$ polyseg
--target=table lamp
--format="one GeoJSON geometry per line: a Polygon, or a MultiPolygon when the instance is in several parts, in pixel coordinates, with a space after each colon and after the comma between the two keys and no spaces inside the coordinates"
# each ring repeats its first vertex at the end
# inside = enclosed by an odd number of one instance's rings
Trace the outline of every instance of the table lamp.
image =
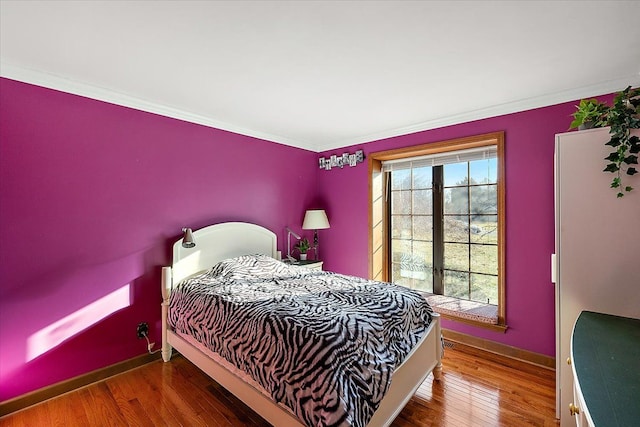
{"type": "Polygon", "coordinates": [[[324,210],[320,209],[315,210],[307,210],[303,222],[302,229],[309,230],[311,229],[314,230],[314,247],[316,255],[316,259],[319,259],[319,251],[318,234],[317,230],[322,229],[326,229],[330,228],[327,216],[324,210]]]}

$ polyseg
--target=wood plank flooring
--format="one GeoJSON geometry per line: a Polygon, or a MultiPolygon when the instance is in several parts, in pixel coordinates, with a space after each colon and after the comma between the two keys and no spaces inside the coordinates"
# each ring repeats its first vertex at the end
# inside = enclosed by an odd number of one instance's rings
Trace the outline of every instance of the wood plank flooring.
{"type": "MultiPolygon", "coordinates": [[[[1,418],[0,427],[29,426],[254,426],[266,427],[270,425],[181,356],[173,358],[170,364],[157,361],[1,418]]],[[[558,426],[555,416],[555,375],[554,371],[519,362],[459,344],[452,348],[447,348],[443,362],[444,373],[442,382],[434,382],[431,374],[394,422],[393,427],[424,426],[558,426]]]]}

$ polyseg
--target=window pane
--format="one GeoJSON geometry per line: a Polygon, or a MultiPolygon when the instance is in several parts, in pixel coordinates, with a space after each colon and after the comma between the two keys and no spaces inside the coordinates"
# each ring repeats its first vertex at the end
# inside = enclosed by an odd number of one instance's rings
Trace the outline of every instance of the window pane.
{"type": "Polygon", "coordinates": [[[432,167],[422,167],[413,169],[413,189],[427,189],[432,187],[432,167]]]}
{"type": "Polygon", "coordinates": [[[411,214],[411,191],[391,191],[392,203],[392,214],[411,214]]]}
{"type": "Polygon", "coordinates": [[[452,188],[444,190],[444,214],[464,214],[468,213],[468,187],[462,187],[458,188],[452,188]]]}
{"type": "Polygon", "coordinates": [[[444,295],[464,299],[469,299],[469,274],[461,272],[444,271],[444,295]]]}
{"type": "Polygon", "coordinates": [[[432,269],[426,270],[426,275],[424,279],[413,279],[413,288],[422,291],[426,292],[433,293],[433,280],[432,269]]]}
{"type": "Polygon", "coordinates": [[[460,163],[456,163],[448,164],[444,165],[444,186],[448,187],[460,185],[467,185],[468,179],[468,162],[464,162],[460,163]]]}
{"type": "Polygon", "coordinates": [[[416,289],[429,292],[433,292],[432,253],[432,243],[415,241],[392,240],[393,250],[393,260],[390,279],[392,282],[416,289]]]}
{"type": "Polygon", "coordinates": [[[497,185],[484,185],[478,186],[470,187],[470,208],[472,214],[497,214],[497,185]]]}
{"type": "Polygon", "coordinates": [[[465,244],[449,243],[444,243],[444,268],[447,269],[469,271],[469,246],[465,244]]]}
{"type": "Polygon", "coordinates": [[[411,255],[411,240],[392,239],[392,262],[400,262],[405,254],[411,255]]]}
{"type": "Polygon", "coordinates": [[[470,182],[473,184],[482,184],[497,183],[497,158],[483,160],[473,161],[469,163],[470,173],[470,182]]]}
{"type": "Polygon", "coordinates": [[[498,281],[497,276],[490,276],[478,274],[471,274],[471,300],[494,305],[498,305],[498,281]]]}
{"type": "Polygon", "coordinates": [[[433,201],[432,190],[414,190],[413,193],[413,214],[427,214],[431,215],[433,211],[433,206],[432,208],[433,201]]]}
{"type": "Polygon", "coordinates": [[[417,240],[428,241],[433,241],[433,221],[432,216],[421,216],[413,216],[413,238],[417,240]]]}
{"type": "Polygon", "coordinates": [[[471,217],[471,242],[476,243],[490,243],[497,244],[497,215],[478,215],[471,217]]]}
{"type": "Polygon", "coordinates": [[[412,239],[412,226],[411,228],[412,220],[410,215],[391,215],[391,221],[392,229],[391,234],[392,238],[412,239]]]}
{"type": "Polygon", "coordinates": [[[428,271],[430,268],[425,258],[425,254],[414,253],[412,254],[403,254],[400,264],[400,276],[402,277],[420,280],[426,280],[428,275],[428,271]]]}
{"type": "Polygon", "coordinates": [[[411,188],[411,169],[404,169],[406,170],[391,171],[391,180],[392,190],[405,190],[411,188]]]}
{"type": "Polygon", "coordinates": [[[413,241],[413,253],[420,258],[426,267],[431,272],[433,263],[433,246],[432,242],[421,242],[413,241]]]}
{"type": "Polygon", "coordinates": [[[471,245],[471,266],[470,271],[480,273],[484,273],[498,275],[498,250],[497,246],[491,245],[471,245]]]}
{"type": "Polygon", "coordinates": [[[390,277],[391,282],[404,286],[411,288],[413,285],[413,279],[409,277],[403,277],[400,272],[401,272],[401,265],[398,261],[398,263],[393,262],[392,264],[391,279],[390,277]]]}
{"type": "Polygon", "coordinates": [[[444,241],[451,242],[462,242],[466,243],[470,241],[469,240],[468,221],[469,217],[465,215],[458,216],[445,216],[444,221],[444,241]]]}

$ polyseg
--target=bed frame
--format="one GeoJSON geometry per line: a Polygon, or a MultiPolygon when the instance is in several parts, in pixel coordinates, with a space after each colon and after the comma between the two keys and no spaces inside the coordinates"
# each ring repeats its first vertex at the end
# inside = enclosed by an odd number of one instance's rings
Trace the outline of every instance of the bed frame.
{"type": "MultiPolygon", "coordinates": [[[[215,361],[202,350],[187,341],[172,330],[168,324],[168,314],[170,295],[173,284],[178,282],[191,275],[207,269],[224,259],[249,254],[263,254],[277,258],[277,237],[273,232],[258,225],[239,222],[230,222],[209,226],[193,232],[196,247],[190,248],[182,248],[182,238],[173,245],[173,266],[162,268],[162,358],[166,363],[170,360],[173,348],[246,404],[275,427],[304,426],[288,408],[275,402],[263,391],[236,375],[221,361],[215,361]]],[[[367,427],[387,426],[393,421],[432,370],[436,380],[440,381],[442,370],[441,360],[442,354],[440,316],[434,312],[434,317],[426,335],[394,373],[391,386],[367,427]]]]}

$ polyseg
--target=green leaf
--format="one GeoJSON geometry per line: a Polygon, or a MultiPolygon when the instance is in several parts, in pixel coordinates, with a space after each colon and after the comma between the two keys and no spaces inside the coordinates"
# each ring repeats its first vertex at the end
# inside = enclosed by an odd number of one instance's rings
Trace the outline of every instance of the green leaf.
{"type": "Polygon", "coordinates": [[[633,190],[634,189],[630,186],[626,186],[624,190],[627,192],[629,192],[633,190]]]}
{"type": "Polygon", "coordinates": [[[638,172],[635,168],[631,167],[627,169],[626,174],[628,175],[632,175],[630,176],[637,174],[635,173],[639,173],[638,172]]]}
{"type": "Polygon", "coordinates": [[[617,152],[613,152],[603,159],[610,161],[610,162],[614,162],[618,160],[618,154],[617,152]]]}
{"type": "Polygon", "coordinates": [[[638,156],[634,155],[630,155],[623,159],[626,164],[638,164],[638,156]]]}
{"type": "Polygon", "coordinates": [[[571,123],[569,129],[570,130],[576,128],[577,128],[582,124],[583,120],[578,118],[575,118],[571,123]]]}
{"type": "MultiPolygon", "coordinates": [[[[620,145],[621,143],[620,138],[615,136],[613,136],[605,145],[616,147],[620,145]]],[[[613,131],[613,128],[612,129],[613,131]]]]}
{"type": "Polygon", "coordinates": [[[603,171],[608,172],[617,172],[619,169],[619,167],[614,163],[609,163],[603,171]]]}
{"type": "Polygon", "coordinates": [[[619,177],[615,177],[617,178],[614,178],[610,186],[612,188],[618,188],[620,185],[621,179],[619,177]]]}
{"type": "Polygon", "coordinates": [[[617,198],[620,198],[624,196],[625,195],[621,192],[618,192],[617,194],[617,198]]]}

